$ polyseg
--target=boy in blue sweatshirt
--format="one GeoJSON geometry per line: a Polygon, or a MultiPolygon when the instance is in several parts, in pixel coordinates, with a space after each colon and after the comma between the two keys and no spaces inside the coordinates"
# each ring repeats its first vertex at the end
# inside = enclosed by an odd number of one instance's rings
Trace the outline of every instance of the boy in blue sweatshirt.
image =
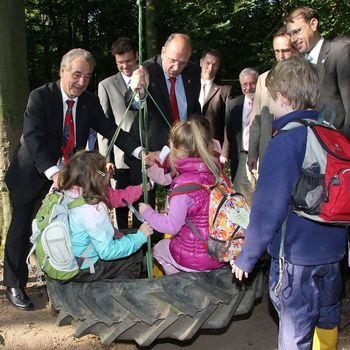
{"type": "Polygon", "coordinates": [[[293,212],[290,206],[292,190],[300,175],[306,147],[307,130],[302,125],[286,132],[279,132],[288,122],[306,118],[317,118],[318,112],[313,110],[319,95],[319,89],[321,76],[318,69],[303,57],[296,55],[278,63],[270,72],[265,83],[272,98],[269,108],[276,118],[273,122],[273,128],[278,134],[270,141],[264,160],[252,204],[250,219],[243,248],[231,270],[239,280],[250,273],[266,249],[272,258],[269,276],[270,297],[279,315],[279,350],[294,350],[311,349],[315,329],[326,332],[328,337],[337,337],[337,329],[340,319],[340,299],[342,291],[342,281],[339,266],[339,262],[345,254],[346,240],[346,228],[337,226],[322,224],[300,217],[293,212]],[[277,297],[274,291],[279,277],[279,252],[281,240],[281,228],[284,221],[286,226],[284,245],[285,264],[280,292],[277,297]]]}

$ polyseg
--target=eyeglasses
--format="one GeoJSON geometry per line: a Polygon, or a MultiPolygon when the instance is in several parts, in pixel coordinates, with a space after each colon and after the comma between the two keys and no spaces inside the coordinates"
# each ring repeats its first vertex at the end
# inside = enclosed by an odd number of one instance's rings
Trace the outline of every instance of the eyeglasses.
{"type": "Polygon", "coordinates": [[[165,56],[167,61],[171,64],[174,64],[172,65],[178,64],[180,66],[186,66],[188,63],[188,61],[181,61],[171,58],[167,56],[165,56]]]}
{"type": "Polygon", "coordinates": [[[299,36],[304,30],[305,28],[308,24],[309,23],[305,23],[303,26],[297,29],[290,31],[292,32],[287,33],[291,38],[299,36]]]}

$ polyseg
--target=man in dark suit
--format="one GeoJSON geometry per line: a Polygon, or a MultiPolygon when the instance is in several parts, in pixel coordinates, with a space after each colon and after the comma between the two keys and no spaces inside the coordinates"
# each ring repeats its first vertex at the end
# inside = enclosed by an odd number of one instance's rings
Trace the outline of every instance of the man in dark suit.
{"type": "Polygon", "coordinates": [[[332,104],[336,114],[336,127],[341,129],[350,127],[350,44],[344,41],[340,41],[332,42],[322,37],[319,31],[319,20],[316,11],[309,7],[304,6],[296,8],[285,19],[287,31],[291,38],[292,45],[302,54],[313,63],[323,68],[324,75],[322,84],[320,97],[315,108],[321,110],[326,101],[332,104]]]}
{"type": "Polygon", "coordinates": [[[203,52],[200,62],[201,72],[201,89],[199,97],[199,101],[201,105],[201,109],[202,115],[206,117],[210,123],[213,138],[218,140],[222,146],[224,141],[225,117],[226,102],[232,88],[228,85],[222,85],[216,80],[216,76],[221,64],[222,56],[220,51],[215,49],[208,49],[203,52]]]}
{"type": "MultiPolygon", "coordinates": [[[[163,47],[160,55],[154,57],[144,62],[143,66],[134,72],[131,83],[131,88],[126,95],[126,101],[130,101],[132,90],[141,89],[144,84],[148,71],[149,79],[148,91],[155,101],[157,106],[150,97],[147,98],[148,116],[148,124],[146,127],[148,134],[150,151],[160,151],[168,141],[169,124],[171,125],[180,120],[186,120],[188,116],[194,113],[200,113],[200,105],[198,101],[200,89],[200,71],[198,65],[189,61],[192,51],[191,41],[187,35],[179,33],[174,33],[168,38],[163,47]],[[172,97],[172,90],[174,90],[176,105],[172,97]],[[164,121],[164,116],[168,122],[164,121]]],[[[136,118],[131,129],[138,136],[138,121],[136,118]]]]}
{"type": "MultiPolygon", "coordinates": [[[[30,94],[24,116],[23,133],[8,170],[5,179],[13,205],[12,219],[6,239],[4,263],[4,277],[3,284],[7,286],[6,297],[13,305],[24,310],[30,309],[34,306],[24,290],[28,277],[28,271],[26,260],[30,245],[29,241],[31,220],[35,206],[48,191],[52,183],[57,184],[62,156],[66,155],[64,147],[63,127],[66,126],[65,116],[70,113],[73,119],[72,150],[84,149],[87,143],[90,127],[110,140],[116,129],[116,124],[106,119],[99,101],[98,97],[86,90],[92,74],[95,62],[91,54],[83,49],[73,49],[63,56],[60,68],[60,81],[46,84],[34,90],[30,94]]],[[[140,149],[137,143],[123,130],[117,138],[116,144],[127,153],[137,155],[140,149]]]]}
{"type": "MultiPolygon", "coordinates": [[[[103,109],[107,118],[117,124],[121,124],[121,128],[125,131],[129,131],[136,115],[136,111],[129,110],[122,121],[126,108],[124,101],[124,96],[128,88],[133,71],[138,68],[138,52],[136,46],[130,38],[122,37],[116,40],[112,45],[112,54],[115,60],[119,72],[101,81],[98,86],[98,95],[103,109]]],[[[114,164],[116,168],[114,175],[114,180],[117,188],[123,189],[132,184],[131,177],[131,173],[129,168],[124,161],[124,153],[119,147],[114,146],[112,154],[107,159],[114,164]]],[[[116,215],[118,227],[122,229],[128,227],[128,219],[129,209],[125,207],[116,208],[116,215]]],[[[109,144],[109,140],[98,134],[98,144],[100,153],[106,155],[109,144]]],[[[138,136],[135,140],[139,140],[138,136]]]]}
{"type": "Polygon", "coordinates": [[[252,68],[244,68],[239,75],[239,79],[243,95],[237,97],[228,101],[226,108],[226,132],[229,145],[229,149],[231,168],[231,176],[233,180],[234,187],[236,191],[246,196],[248,203],[250,203],[255,189],[255,181],[256,183],[255,173],[251,173],[248,169],[247,162],[249,143],[249,129],[252,121],[251,114],[258,75],[258,72],[252,68]]]}

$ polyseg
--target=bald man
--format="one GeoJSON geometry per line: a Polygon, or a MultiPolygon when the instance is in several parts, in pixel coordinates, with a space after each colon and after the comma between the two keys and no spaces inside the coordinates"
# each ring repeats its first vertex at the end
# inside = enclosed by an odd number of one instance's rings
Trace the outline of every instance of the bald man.
{"type": "MultiPolygon", "coordinates": [[[[179,33],[173,33],[167,40],[161,50],[161,55],[158,55],[144,62],[143,65],[149,73],[149,83],[148,88],[149,92],[164,115],[171,126],[178,120],[184,121],[193,113],[200,113],[201,109],[198,101],[200,90],[200,69],[198,65],[189,61],[192,51],[192,47],[190,39],[187,35],[179,33]],[[175,92],[176,104],[172,95],[172,88],[175,92]]],[[[150,97],[147,98],[148,116],[148,123],[147,127],[150,147],[150,151],[159,151],[167,143],[169,127],[155,104],[150,97]]],[[[143,84],[143,68],[136,70],[133,74],[133,88],[143,84]]],[[[138,135],[138,118],[136,118],[131,129],[138,135]]],[[[126,95],[126,100],[129,100],[133,90],[130,88],[126,95]]]]}

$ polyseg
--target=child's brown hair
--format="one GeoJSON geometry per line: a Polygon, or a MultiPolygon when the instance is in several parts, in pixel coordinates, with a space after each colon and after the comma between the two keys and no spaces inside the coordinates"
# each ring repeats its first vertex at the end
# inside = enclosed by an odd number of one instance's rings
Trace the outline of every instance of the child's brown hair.
{"type": "Polygon", "coordinates": [[[266,86],[272,98],[276,101],[276,93],[278,92],[288,100],[294,110],[314,108],[319,97],[322,78],[322,73],[318,67],[308,61],[303,56],[296,54],[288,58],[277,63],[270,71],[266,79],[266,86]]]}
{"type": "Polygon", "coordinates": [[[61,170],[58,181],[59,190],[67,190],[77,185],[83,189],[83,197],[88,204],[95,204],[102,201],[108,206],[111,206],[108,198],[109,176],[106,170],[106,158],[104,157],[96,151],[79,151],[72,156],[66,165],[61,170]]]}

